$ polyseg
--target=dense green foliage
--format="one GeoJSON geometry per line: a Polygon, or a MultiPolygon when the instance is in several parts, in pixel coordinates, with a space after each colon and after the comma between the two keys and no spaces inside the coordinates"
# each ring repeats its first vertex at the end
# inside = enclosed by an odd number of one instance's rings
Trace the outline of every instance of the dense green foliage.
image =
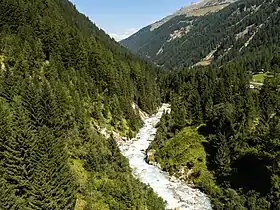
{"type": "Polygon", "coordinates": [[[160,130],[157,134],[156,140],[152,142],[150,146],[156,153],[154,159],[155,162],[159,163],[162,169],[169,172],[171,176],[172,175],[193,185],[213,191],[218,188],[215,183],[213,176],[207,168],[207,154],[204,148],[204,146],[207,142],[206,138],[199,134],[195,129],[191,127],[187,127],[183,129],[175,135],[171,132],[168,132],[171,138],[166,141],[161,136],[163,131],[161,130],[167,128],[166,123],[170,121],[168,114],[161,122],[160,130]],[[162,146],[157,146],[160,144],[162,146]]]}
{"type": "Polygon", "coordinates": [[[83,15],[77,12],[74,6],[66,0],[29,1],[19,0],[1,0],[0,15],[0,209],[75,209],[112,209],[163,209],[163,201],[154,194],[151,189],[142,184],[133,177],[127,161],[121,154],[114,140],[105,138],[98,132],[103,128],[117,131],[131,137],[141,125],[141,120],[137,112],[132,108],[131,103],[135,102],[144,110],[150,113],[154,111],[160,100],[158,87],[155,80],[157,71],[153,66],[129,53],[93,24],[83,15]]]}
{"type": "Polygon", "coordinates": [[[279,1],[249,0],[236,2],[219,12],[202,17],[176,17],[152,32],[146,27],[145,39],[141,40],[141,51],[138,52],[136,41],[133,50],[165,67],[188,66],[196,63],[212,50],[218,48],[214,54],[216,66],[175,70],[164,75],[152,65],[129,53],[81,14],[66,0],[29,1],[19,0],[2,0],[0,10],[0,209],[152,209],[164,209],[164,203],[150,188],[141,183],[132,176],[127,159],[122,156],[113,137],[105,138],[101,133],[114,131],[131,138],[142,124],[138,111],[130,106],[134,102],[147,113],[152,113],[160,102],[160,96],[164,94],[164,100],[171,102],[172,112],[163,116],[155,141],[149,146],[156,151],[155,158],[165,170],[173,173],[185,169],[179,175],[208,193],[216,209],[280,209],[280,87],[279,25],[279,1]],[[260,90],[250,88],[251,73],[262,69],[271,70],[260,90]],[[170,32],[192,24],[188,36],[168,42],[170,32]],[[248,32],[236,40],[236,35],[249,27],[248,32]],[[165,50],[158,56],[154,56],[162,45],[165,50]],[[241,48],[252,37],[248,47],[241,48]],[[146,44],[146,38],[152,42],[146,44]]]}
{"type": "Polygon", "coordinates": [[[239,63],[229,63],[219,68],[203,67],[195,69],[182,69],[171,73],[166,81],[167,93],[167,100],[171,100],[172,110],[170,115],[166,114],[161,121],[155,141],[151,145],[149,149],[156,149],[155,158],[163,165],[164,169],[172,173],[185,166],[189,169],[201,170],[193,181],[210,196],[216,209],[280,209],[280,202],[280,172],[280,143],[279,139],[280,125],[280,77],[279,73],[280,65],[279,59],[272,59],[270,68],[273,69],[273,77],[267,77],[261,90],[250,89],[249,83],[251,76],[239,63]],[[205,169],[198,160],[199,157],[203,163],[203,151],[197,142],[201,142],[207,155],[207,169],[213,174],[214,180],[209,174],[207,179],[201,177],[201,182],[196,183],[197,179],[205,174],[205,169]],[[198,135],[195,141],[185,127],[198,126],[198,132],[205,137],[207,141],[200,141],[198,135]],[[187,154],[194,152],[193,158],[187,154]],[[180,152],[185,147],[185,152],[180,152]],[[212,184],[215,179],[216,184],[212,184]]]}
{"type": "Polygon", "coordinates": [[[149,26],[120,43],[142,56],[149,59],[161,66],[171,69],[175,67],[169,74],[161,78],[161,87],[166,90],[164,99],[172,104],[172,112],[162,118],[156,137],[148,149],[154,153],[154,159],[168,172],[195,185],[205,191],[211,198],[215,209],[261,209],[280,209],[280,152],[279,142],[280,122],[280,94],[279,90],[280,82],[279,36],[280,32],[279,7],[280,1],[252,0],[247,0],[234,3],[218,12],[199,17],[176,16],[158,28],[151,31],[149,26]],[[214,55],[204,60],[214,65],[207,67],[177,68],[191,66],[205,58],[211,51],[214,55]],[[185,35],[172,40],[169,36],[177,30],[188,31],[185,35]],[[265,84],[258,84],[257,89],[252,89],[251,80],[265,84]],[[258,74],[261,70],[265,74],[258,74]]]}
{"type": "Polygon", "coordinates": [[[182,67],[187,67],[195,64],[207,56],[211,51],[216,50],[213,55],[214,59],[214,63],[218,64],[238,58],[239,62],[250,70],[257,72],[261,69],[267,69],[269,67],[270,59],[275,52],[279,52],[279,39],[280,29],[279,25],[280,21],[279,8],[280,1],[276,0],[272,1],[268,0],[242,0],[232,4],[218,12],[198,17],[194,17],[176,16],[155,30],[150,31],[151,25],[142,29],[134,35],[120,42],[125,46],[134,52],[142,56],[151,60],[161,66],[162,65],[167,68],[182,67]],[[170,35],[177,30],[189,31],[180,37],[170,41],[170,35]]]}

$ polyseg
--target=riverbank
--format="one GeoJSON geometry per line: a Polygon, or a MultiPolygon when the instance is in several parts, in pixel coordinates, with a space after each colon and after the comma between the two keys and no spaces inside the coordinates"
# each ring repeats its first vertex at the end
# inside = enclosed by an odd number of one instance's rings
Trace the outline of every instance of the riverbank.
{"type": "Polygon", "coordinates": [[[149,146],[155,135],[157,130],[155,127],[164,112],[170,110],[169,105],[165,103],[158,111],[158,113],[150,117],[145,118],[143,127],[139,131],[135,138],[118,146],[119,147],[123,155],[128,158],[131,169],[132,168],[134,176],[135,176],[142,182],[148,185],[162,198],[166,201],[166,209],[194,210],[208,210],[212,209],[210,201],[208,197],[203,193],[197,189],[194,189],[190,187],[185,183],[177,179],[171,179],[167,173],[162,171],[159,167],[153,165],[149,165],[145,160],[146,156],[145,151],[149,146]]]}

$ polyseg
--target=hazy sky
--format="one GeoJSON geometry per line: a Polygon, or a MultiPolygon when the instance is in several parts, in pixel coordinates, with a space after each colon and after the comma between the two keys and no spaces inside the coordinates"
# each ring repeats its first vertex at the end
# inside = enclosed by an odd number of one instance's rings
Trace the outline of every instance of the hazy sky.
{"type": "Polygon", "coordinates": [[[117,40],[120,40],[127,37],[143,27],[152,23],[174,12],[182,7],[182,6],[190,4],[192,0],[71,0],[76,6],[79,11],[83,13],[87,16],[96,24],[117,40]]]}

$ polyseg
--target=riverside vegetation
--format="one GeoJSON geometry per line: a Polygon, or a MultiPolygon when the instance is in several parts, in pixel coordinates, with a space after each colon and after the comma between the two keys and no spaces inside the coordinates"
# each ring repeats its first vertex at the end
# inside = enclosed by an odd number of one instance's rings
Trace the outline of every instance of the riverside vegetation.
{"type": "Polygon", "coordinates": [[[152,113],[160,103],[159,90],[155,81],[156,75],[156,70],[153,66],[131,54],[123,48],[76,10],[74,6],[66,0],[31,1],[13,0],[2,0],[0,10],[0,158],[0,209],[148,209],[164,209],[163,201],[148,187],[141,183],[132,176],[128,162],[121,154],[113,138],[105,139],[98,131],[102,128],[118,131],[125,136],[132,137],[142,124],[139,114],[133,110],[130,103],[135,102],[146,112],[152,113]]]}
{"type": "MultiPolygon", "coordinates": [[[[165,114],[158,126],[158,132],[149,149],[155,150],[154,159],[167,171],[202,189],[210,196],[214,209],[280,209],[280,111],[279,74],[280,64],[279,45],[279,17],[278,0],[266,2],[258,0],[239,1],[214,14],[199,18],[197,25],[208,23],[207,18],[214,22],[209,25],[214,31],[208,41],[214,44],[202,52],[185,50],[182,54],[186,60],[181,57],[172,60],[170,64],[176,63],[180,66],[191,65],[200,60],[200,56],[192,60],[191,55],[205,56],[221,40],[215,38],[215,30],[224,32],[224,25],[218,28],[219,17],[241,9],[242,16],[226,20],[223,24],[230,24],[239,19],[249,18],[247,24],[256,21],[259,25],[268,20],[262,30],[255,27],[234,47],[234,51],[208,67],[200,67],[176,69],[171,72],[166,72],[130,53],[93,24],[88,18],[78,12],[73,4],[66,0],[29,1],[21,0],[2,0],[0,10],[0,209],[152,209],[164,209],[164,202],[148,187],[133,177],[127,159],[122,156],[113,137],[106,138],[100,133],[105,129],[109,132],[114,131],[130,138],[134,136],[142,124],[138,111],[133,109],[131,104],[136,103],[143,110],[150,114],[154,112],[161,102],[170,102],[172,110],[170,114],[165,114]],[[259,72],[260,68],[270,72],[270,76],[265,78],[261,89],[250,89],[251,72],[259,72]],[[259,31],[244,53],[236,53],[255,30],[259,31]],[[260,6],[262,13],[246,16],[251,10],[244,9],[255,4],[260,6]],[[270,13],[274,18],[268,18],[270,13]]],[[[208,38],[202,32],[204,43],[200,48],[190,47],[194,50],[203,50],[208,38]]],[[[228,48],[235,36],[231,33],[224,45],[228,48]]],[[[249,26],[243,22],[234,33],[249,26]]],[[[217,55],[221,55],[224,49],[217,50],[217,55]]],[[[188,46],[193,46],[191,40],[188,46]]]]}
{"type": "MultiPolygon", "coordinates": [[[[280,0],[269,1],[263,0],[242,0],[244,1],[224,1],[231,3],[224,8],[218,11],[199,16],[193,15],[176,15],[159,25],[156,29],[153,24],[142,29],[137,33],[121,42],[124,46],[165,69],[169,70],[161,79],[161,90],[165,101],[171,103],[171,114],[166,114],[158,126],[158,132],[155,139],[148,149],[148,154],[153,154],[149,158],[159,163],[164,170],[202,189],[211,197],[214,209],[280,209],[280,143],[279,139],[280,125],[280,74],[279,36],[280,0]],[[253,83],[258,83],[255,89],[253,83]]],[[[204,5],[198,9],[206,9],[205,5],[221,4],[223,1],[204,0],[197,5],[204,5]]]]}
{"type": "Polygon", "coordinates": [[[280,77],[279,73],[280,61],[279,57],[271,59],[271,67],[274,76],[266,77],[263,85],[260,90],[250,88],[250,81],[251,75],[237,63],[229,63],[220,68],[208,67],[202,67],[194,69],[183,69],[172,72],[168,75],[164,86],[167,87],[167,100],[171,102],[171,114],[166,114],[158,125],[158,132],[148,151],[154,151],[154,161],[158,162],[164,170],[200,188],[210,196],[215,209],[240,210],[246,209],[259,210],[280,208],[280,143],[279,139],[280,129],[280,94],[279,90],[280,84],[280,77]]]}

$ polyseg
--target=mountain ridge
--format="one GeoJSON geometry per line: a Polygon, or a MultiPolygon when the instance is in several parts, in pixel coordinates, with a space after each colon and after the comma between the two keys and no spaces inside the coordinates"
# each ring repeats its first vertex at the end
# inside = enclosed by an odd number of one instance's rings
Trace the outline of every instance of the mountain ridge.
{"type": "MultiPolygon", "coordinates": [[[[253,0],[248,0],[244,1],[236,1],[214,13],[208,13],[203,16],[191,16],[187,17],[184,15],[175,16],[151,32],[151,25],[144,28],[132,36],[120,42],[124,46],[144,58],[153,61],[158,65],[168,68],[189,67],[195,65],[208,65],[212,63],[220,63],[224,60],[231,60],[239,57],[240,61],[249,54],[254,48],[257,55],[261,53],[257,51],[262,51],[261,47],[267,45],[274,48],[278,51],[278,46],[272,43],[278,43],[279,38],[276,31],[280,29],[276,21],[279,19],[279,1],[253,0]],[[262,44],[258,43],[263,37],[267,37],[262,44]]],[[[256,64],[256,59],[249,58],[256,64]]],[[[255,68],[261,69],[263,67],[259,66],[255,68]]]]}
{"type": "Polygon", "coordinates": [[[190,16],[202,16],[208,13],[219,11],[221,9],[222,9],[227,6],[231,3],[237,0],[202,0],[200,1],[191,3],[190,5],[187,5],[178,10],[174,13],[160,20],[155,22],[150,25],[150,31],[152,31],[156,29],[168,21],[177,16],[184,15],[187,17],[190,16]]]}

